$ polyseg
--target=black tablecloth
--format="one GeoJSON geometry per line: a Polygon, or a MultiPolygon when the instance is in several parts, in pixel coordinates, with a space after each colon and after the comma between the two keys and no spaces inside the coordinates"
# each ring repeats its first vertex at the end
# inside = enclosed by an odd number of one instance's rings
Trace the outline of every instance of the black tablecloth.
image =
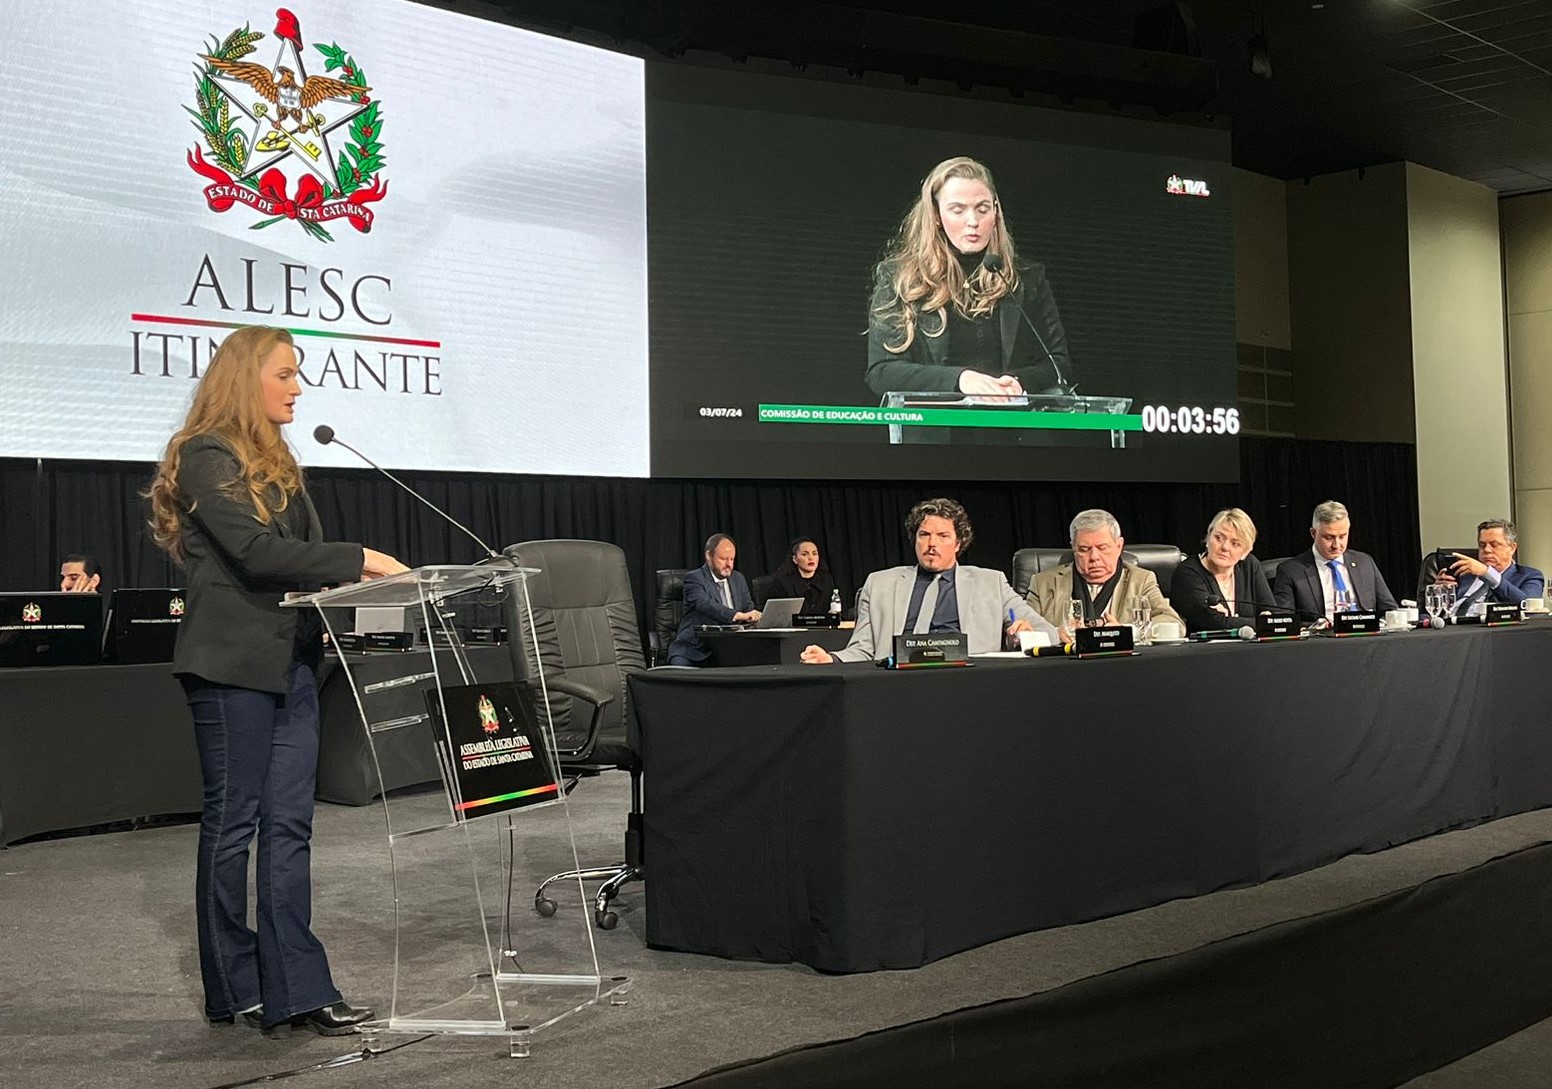
{"type": "Polygon", "coordinates": [[[795,631],[751,629],[735,632],[701,632],[700,639],[714,652],[716,665],[723,667],[735,667],[753,665],[798,664],[803,650],[807,645],[817,645],[832,651],[844,648],[850,641],[852,629],[818,628],[795,631]]]}
{"type": "Polygon", "coordinates": [[[1373,851],[1445,829],[1552,804],[1552,734],[1539,681],[1552,652],[1552,623],[1504,629],[1464,629],[1268,645],[1232,644],[1148,649],[1132,659],[982,661],[969,668],[890,672],[865,665],[656,671],[629,680],[646,776],[647,939],[652,946],[853,971],[915,966],[1004,936],[1086,920],[1301,871],[1355,851],[1373,851]]]}
{"type": "MultiPolygon", "coordinates": [[[[188,706],[169,662],[138,665],[0,669],[0,845],[35,835],[147,817],[200,812],[202,801],[201,777],[188,706]]],[[[334,658],[326,658],[319,672],[322,727],[317,793],[320,799],[360,805],[370,802],[378,793],[377,780],[354,699],[334,658]]],[[[440,780],[427,727],[377,734],[383,777],[389,789],[440,780]]],[[[430,668],[424,651],[401,654],[351,655],[352,666],[366,683],[430,668]]],[[[467,647],[468,659],[479,680],[503,680],[513,676],[507,646],[467,647]]],[[[404,688],[377,708],[382,711],[396,701],[411,710],[425,710],[421,689],[404,688]]]]}
{"type": "Polygon", "coordinates": [[[201,776],[185,696],[168,663],[139,665],[0,669],[0,843],[10,843],[38,834],[152,816],[199,812],[202,802],[201,776]]]}

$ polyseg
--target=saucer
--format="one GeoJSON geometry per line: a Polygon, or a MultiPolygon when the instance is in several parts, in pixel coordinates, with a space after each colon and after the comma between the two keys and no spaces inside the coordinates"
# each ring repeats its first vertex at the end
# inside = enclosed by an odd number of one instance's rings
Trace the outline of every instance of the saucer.
{"type": "Polygon", "coordinates": [[[1190,641],[1187,637],[1172,639],[1164,639],[1156,638],[1152,639],[1148,645],[1155,646],[1175,646],[1182,645],[1190,641]]]}

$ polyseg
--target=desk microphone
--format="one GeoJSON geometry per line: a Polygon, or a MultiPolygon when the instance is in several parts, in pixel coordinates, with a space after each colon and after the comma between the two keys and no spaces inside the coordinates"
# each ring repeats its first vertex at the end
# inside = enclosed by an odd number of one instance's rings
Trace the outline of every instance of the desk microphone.
{"type": "MultiPolygon", "coordinates": [[[[1062,395],[1073,395],[1076,387],[1068,384],[1053,353],[1021,304],[1018,308],[1021,316],[1051,363],[1057,380],[1057,387],[1062,395]]],[[[983,259],[982,265],[989,273],[996,274],[1004,268],[1004,260],[999,254],[988,252],[983,259]]]]}
{"type": "Polygon", "coordinates": [[[390,472],[380,466],[354,447],[336,437],[335,429],[322,423],[314,429],[313,436],[317,442],[323,445],[336,444],[345,448],[435,513],[446,522],[459,530],[480,546],[489,559],[502,559],[501,555],[494,550],[465,526],[411,488],[390,472]]]}
{"type": "Polygon", "coordinates": [[[1064,656],[1073,656],[1075,652],[1075,644],[1069,642],[1055,645],[1038,646],[1031,647],[1026,653],[1031,657],[1064,656]]]}
{"type": "Polygon", "coordinates": [[[1195,641],[1203,642],[1210,641],[1223,641],[1237,639],[1248,641],[1256,641],[1257,637],[1255,629],[1252,625],[1244,625],[1237,628],[1203,630],[1191,633],[1190,638],[1195,641]]]}

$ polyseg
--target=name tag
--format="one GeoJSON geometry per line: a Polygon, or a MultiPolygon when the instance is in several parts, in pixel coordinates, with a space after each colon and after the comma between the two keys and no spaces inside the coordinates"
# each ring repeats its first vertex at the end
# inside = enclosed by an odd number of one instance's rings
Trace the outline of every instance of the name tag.
{"type": "Polygon", "coordinates": [[[1261,641],[1281,639],[1296,638],[1301,634],[1295,617],[1288,615],[1260,615],[1255,618],[1255,628],[1256,638],[1261,641]]]}
{"type": "Polygon", "coordinates": [[[1523,618],[1519,605],[1499,603],[1486,603],[1483,612],[1483,623],[1490,626],[1520,623],[1523,618]]]}
{"type": "Polygon", "coordinates": [[[1076,657],[1083,658],[1106,656],[1127,655],[1134,653],[1133,644],[1133,631],[1129,624],[1106,627],[1085,627],[1077,630],[1074,639],[1076,657]]]}
{"type": "Polygon", "coordinates": [[[1334,614],[1333,630],[1336,635],[1358,635],[1379,633],[1380,627],[1380,617],[1376,612],[1350,611],[1334,614]]]}
{"type": "Polygon", "coordinates": [[[941,665],[964,663],[969,659],[968,636],[961,632],[939,633],[905,633],[894,636],[894,653],[892,659],[892,668],[908,668],[920,666],[941,665]]]}

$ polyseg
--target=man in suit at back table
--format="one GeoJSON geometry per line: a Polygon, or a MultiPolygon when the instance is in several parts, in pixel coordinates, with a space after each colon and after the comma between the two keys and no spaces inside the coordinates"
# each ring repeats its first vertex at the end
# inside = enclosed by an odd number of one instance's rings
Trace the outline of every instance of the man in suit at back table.
{"type": "Polygon", "coordinates": [[[971,655],[1002,650],[1003,634],[1038,629],[1055,638],[1055,630],[1036,615],[1011,588],[1003,572],[958,564],[959,555],[969,546],[974,536],[967,514],[956,500],[941,498],[919,502],[909,514],[905,525],[915,550],[917,563],[870,573],[858,598],[856,626],[846,647],[832,653],[814,644],[803,649],[801,661],[811,664],[872,661],[892,654],[894,635],[905,633],[965,632],[971,655]]]}
{"type": "Polygon", "coordinates": [[[1517,563],[1517,528],[1508,520],[1486,520],[1478,525],[1478,556],[1473,558],[1460,553],[1452,553],[1456,561],[1436,574],[1435,583],[1456,585],[1456,606],[1453,613],[1458,616],[1480,615],[1483,605],[1489,602],[1519,605],[1529,598],[1543,597],[1545,593],[1545,577],[1540,570],[1517,563]]]}
{"type": "Polygon", "coordinates": [[[705,546],[705,565],[685,575],[684,584],[685,611],[668,653],[668,664],[695,666],[714,663],[710,650],[700,639],[696,629],[702,626],[758,622],[761,614],[755,607],[746,578],[734,569],[736,545],[728,535],[717,532],[708,539],[705,546]]]}
{"type": "Polygon", "coordinates": [[[1301,622],[1333,618],[1336,594],[1351,594],[1355,609],[1382,613],[1399,607],[1373,560],[1367,554],[1348,548],[1350,521],[1347,507],[1334,500],[1321,503],[1314,509],[1310,532],[1313,542],[1311,550],[1292,556],[1279,565],[1272,586],[1274,597],[1279,607],[1294,610],[1301,622]]]}
{"type": "Polygon", "coordinates": [[[1031,606],[1050,622],[1062,628],[1065,636],[1071,636],[1073,601],[1081,602],[1083,626],[1130,623],[1133,606],[1147,604],[1152,621],[1171,621],[1179,625],[1183,635],[1187,625],[1166,599],[1153,572],[1123,560],[1125,542],[1117,519],[1106,510],[1092,509],[1080,512],[1070,523],[1069,536],[1074,560],[1036,574],[1031,580],[1026,596],[1031,606]]]}

